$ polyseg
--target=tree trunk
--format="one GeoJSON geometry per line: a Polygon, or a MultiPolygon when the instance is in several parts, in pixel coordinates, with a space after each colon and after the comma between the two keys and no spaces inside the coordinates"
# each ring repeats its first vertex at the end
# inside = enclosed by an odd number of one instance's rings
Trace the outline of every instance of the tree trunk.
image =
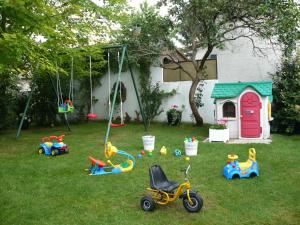
{"type": "Polygon", "coordinates": [[[198,83],[199,85],[200,80],[196,79],[197,80],[192,81],[192,84],[189,93],[189,101],[192,112],[196,122],[197,127],[198,126],[202,126],[203,124],[203,118],[201,117],[195,102],[195,93],[197,89],[198,83]]]}

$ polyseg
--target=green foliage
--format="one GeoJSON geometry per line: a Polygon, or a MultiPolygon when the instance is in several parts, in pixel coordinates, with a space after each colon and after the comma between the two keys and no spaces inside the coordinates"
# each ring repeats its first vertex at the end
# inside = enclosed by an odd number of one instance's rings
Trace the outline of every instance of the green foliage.
{"type": "MultiPolygon", "coordinates": [[[[102,56],[100,45],[89,46],[91,42],[89,37],[97,37],[97,41],[104,41],[110,33],[110,28],[113,23],[124,20],[125,13],[126,0],[107,0],[104,5],[98,6],[89,0],[0,0],[0,69],[1,85],[3,84],[0,103],[4,105],[5,98],[7,102],[14,98],[11,88],[17,84],[18,76],[32,79],[33,70],[38,64],[39,70],[38,74],[50,74],[53,78],[56,71],[56,64],[58,64],[60,75],[69,77],[70,67],[70,59],[74,56],[74,70],[77,81],[80,81],[81,87],[82,102],[79,108],[81,112],[89,110],[89,104],[86,98],[89,94],[88,61],[87,55],[92,55],[94,63],[93,76],[96,77],[104,71],[100,69],[105,63],[102,56]],[[8,84],[7,85],[7,81],[12,81],[8,84]]],[[[56,116],[51,114],[54,110],[52,105],[55,98],[52,96],[53,91],[45,76],[43,76],[36,87],[39,92],[45,93],[45,97],[40,95],[35,94],[34,101],[33,117],[40,121],[37,123],[48,123],[56,116]],[[49,103],[51,106],[48,111],[48,106],[43,106],[42,102],[49,103]]],[[[13,114],[13,118],[16,112],[6,106],[1,107],[1,125],[4,121],[8,122],[9,113],[13,114]]]]}
{"type": "Polygon", "coordinates": [[[203,100],[202,102],[203,91],[203,87],[205,83],[206,82],[203,81],[199,82],[199,83],[196,90],[195,97],[195,101],[197,108],[203,107],[204,105],[203,100]]]}
{"type": "MultiPolygon", "coordinates": [[[[55,124],[58,108],[57,103],[57,99],[54,88],[51,83],[50,78],[48,74],[43,73],[41,74],[37,74],[32,84],[31,88],[33,91],[32,98],[29,110],[29,114],[33,121],[38,125],[46,125],[55,124]]],[[[63,93],[67,92],[66,88],[68,81],[63,77],[61,80],[63,93]]],[[[56,81],[53,79],[53,85],[56,85],[56,81]]]]}
{"type": "Polygon", "coordinates": [[[182,105],[182,109],[180,110],[179,110],[177,105],[173,105],[172,108],[167,111],[167,116],[168,124],[173,126],[180,125],[182,117],[182,113],[184,108],[184,105],[182,105]]]}
{"type": "Polygon", "coordinates": [[[273,92],[274,100],[272,112],[274,119],[272,123],[272,130],[276,132],[284,132],[290,134],[300,132],[300,56],[298,53],[297,57],[284,59],[281,66],[278,70],[273,76],[273,81],[274,85],[273,92]]]}
{"type": "MultiPolygon", "coordinates": [[[[122,103],[126,101],[127,94],[127,90],[123,82],[119,82],[121,83],[121,89],[120,88],[120,84],[117,89],[117,93],[115,103],[115,107],[120,105],[120,104],[122,100],[122,103]],[[121,94],[120,91],[120,89],[121,90],[121,94]]],[[[113,101],[114,94],[115,92],[116,84],[115,82],[112,88],[111,87],[110,100],[112,104],[113,101]]]]}
{"type": "Polygon", "coordinates": [[[226,129],[227,128],[226,124],[214,124],[209,127],[211,129],[226,129]]]}
{"type": "Polygon", "coordinates": [[[19,88],[16,84],[20,81],[19,80],[16,75],[8,71],[4,71],[6,72],[0,73],[0,130],[8,127],[11,126],[15,125],[16,120],[16,116],[15,112],[17,108],[17,99],[19,88]]]}
{"type": "Polygon", "coordinates": [[[156,116],[160,115],[163,111],[160,107],[164,98],[171,96],[175,94],[175,91],[167,92],[160,90],[160,87],[158,83],[154,85],[151,84],[151,80],[149,78],[148,83],[141,87],[141,89],[140,93],[142,106],[144,110],[146,122],[147,126],[149,127],[151,122],[156,116]]]}
{"type": "Polygon", "coordinates": [[[167,93],[161,90],[159,84],[151,85],[150,72],[150,66],[158,60],[163,47],[172,46],[171,44],[170,37],[172,34],[171,24],[169,19],[164,17],[159,16],[157,10],[153,7],[148,6],[146,2],[141,5],[140,11],[133,13],[123,25],[122,33],[117,38],[120,42],[128,45],[129,56],[130,63],[138,68],[140,73],[140,93],[142,105],[145,113],[146,124],[149,126],[152,120],[164,111],[160,108],[163,99],[174,94],[174,91],[167,93]],[[136,32],[138,30],[141,32],[136,32]]]}
{"type": "Polygon", "coordinates": [[[130,61],[138,67],[147,67],[151,65],[161,54],[162,49],[165,47],[172,47],[172,43],[170,39],[173,35],[172,27],[169,18],[160,16],[155,8],[150,6],[145,2],[140,5],[140,10],[131,14],[127,21],[123,24],[122,29],[122,33],[117,35],[117,40],[121,43],[127,44],[129,53],[130,61]]]}
{"type": "Polygon", "coordinates": [[[55,62],[57,55],[64,53],[71,47],[75,47],[87,45],[91,34],[96,34],[101,37],[105,34],[109,33],[109,23],[116,21],[122,16],[123,12],[122,7],[126,1],[122,0],[117,0],[106,1],[106,5],[101,7],[96,5],[91,1],[77,0],[16,0],[1,0],[0,15],[0,23],[1,27],[0,32],[0,50],[1,54],[0,61],[0,68],[21,69],[27,63],[39,62],[41,68],[48,70],[55,70],[55,62]]]}

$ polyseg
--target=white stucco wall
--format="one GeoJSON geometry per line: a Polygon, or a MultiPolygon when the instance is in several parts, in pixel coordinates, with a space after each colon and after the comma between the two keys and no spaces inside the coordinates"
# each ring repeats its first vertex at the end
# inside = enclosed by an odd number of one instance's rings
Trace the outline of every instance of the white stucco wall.
{"type": "MultiPolygon", "coordinates": [[[[160,84],[162,90],[169,91],[175,89],[177,94],[164,100],[161,108],[165,111],[154,120],[157,121],[167,121],[166,112],[172,105],[185,106],[182,116],[182,121],[187,122],[192,122],[191,117],[192,113],[189,104],[188,96],[191,83],[190,81],[180,82],[163,82],[162,71],[161,67],[151,67],[152,81],[153,84],[158,83],[160,84]]],[[[108,75],[106,75],[101,79],[102,87],[94,89],[94,95],[99,101],[94,105],[94,109],[97,114],[99,119],[108,119],[108,75]]],[[[134,88],[129,71],[121,74],[122,80],[127,90],[127,96],[126,100],[123,104],[123,115],[126,112],[134,119],[136,115],[134,110],[140,111],[134,89],[134,88]]],[[[205,81],[205,84],[203,94],[203,102],[205,102],[204,106],[199,111],[205,120],[205,123],[214,123],[214,107],[213,100],[210,96],[216,80],[211,80],[209,81],[205,81]]],[[[111,88],[116,80],[117,75],[111,75],[111,88]]],[[[139,89],[139,83],[137,73],[135,70],[134,72],[135,80],[139,89]]],[[[119,112],[114,115],[118,116],[119,112]]]]}
{"type": "MultiPolygon", "coordinates": [[[[158,121],[167,121],[166,112],[173,105],[178,105],[180,109],[183,104],[184,106],[184,110],[182,116],[182,121],[187,122],[192,122],[192,112],[189,105],[189,90],[192,83],[191,81],[173,82],[163,82],[163,72],[161,68],[157,67],[152,67],[151,71],[152,77],[152,82],[160,84],[162,89],[168,91],[176,90],[176,95],[168,98],[163,101],[163,109],[166,111],[160,115],[155,119],[158,121]]],[[[204,103],[203,107],[199,108],[200,115],[204,118],[204,123],[214,123],[214,100],[210,97],[215,83],[218,81],[214,80],[206,80],[203,89],[203,97],[202,99],[204,103]]]]}
{"type": "MultiPolygon", "coordinates": [[[[241,38],[234,41],[228,42],[223,50],[218,49],[214,49],[211,54],[217,54],[217,62],[218,80],[221,82],[235,82],[239,81],[244,82],[254,81],[271,80],[270,73],[274,73],[276,69],[276,65],[280,64],[281,53],[279,49],[274,47],[267,41],[254,38],[255,44],[263,49],[263,54],[253,50],[252,42],[245,38],[241,38]]],[[[204,52],[200,50],[197,55],[197,58],[201,58],[204,52]]]]}
{"type": "MultiPolygon", "coordinates": [[[[257,40],[257,44],[264,47],[265,56],[259,55],[254,55],[251,43],[247,40],[242,38],[232,42],[228,43],[223,51],[216,49],[211,53],[217,55],[217,60],[218,80],[211,80],[205,81],[203,97],[204,106],[199,109],[199,111],[203,118],[205,123],[214,123],[215,121],[214,117],[215,107],[213,103],[214,99],[210,98],[213,87],[216,82],[235,82],[240,81],[244,82],[251,81],[271,80],[270,74],[276,70],[276,65],[280,60],[280,55],[279,51],[275,51],[272,46],[268,45],[267,42],[257,40]]],[[[180,106],[185,104],[182,120],[186,122],[191,122],[191,112],[188,100],[188,95],[191,84],[191,81],[177,82],[163,82],[163,72],[161,68],[157,67],[151,67],[152,84],[158,82],[161,86],[162,90],[169,91],[173,89],[177,91],[176,95],[165,100],[164,101],[162,107],[165,111],[155,119],[158,121],[166,121],[166,112],[173,104],[180,106]]],[[[108,119],[108,76],[106,75],[101,79],[102,87],[94,89],[94,94],[99,100],[95,105],[95,110],[100,119],[108,119]]],[[[127,90],[127,99],[124,105],[124,113],[128,112],[131,117],[135,117],[135,110],[140,111],[138,105],[130,75],[128,72],[122,74],[122,78],[127,90]]],[[[116,78],[116,75],[112,75],[111,87],[116,78]]],[[[200,50],[198,53],[198,59],[204,53],[200,50]]],[[[136,82],[139,83],[138,80],[137,72],[135,71],[136,82]]]]}
{"type": "MultiPolygon", "coordinates": [[[[95,89],[93,94],[99,101],[94,105],[94,109],[97,114],[99,119],[108,119],[109,117],[109,110],[108,103],[109,97],[108,90],[109,92],[108,81],[108,76],[107,74],[101,78],[101,85],[100,87],[95,89]]],[[[135,110],[140,111],[139,108],[137,99],[134,90],[134,88],[131,77],[129,72],[126,72],[121,74],[121,80],[124,84],[127,90],[127,96],[126,100],[123,104],[123,114],[124,116],[126,111],[134,120],[135,116],[135,110]]],[[[113,86],[113,85],[117,78],[117,74],[111,74],[111,84],[110,91],[113,86]]],[[[137,84],[138,86],[138,77],[136,72],[134,72],[135,78],[137,84]]],[[[121,112],[117,112],[114,114],[116,118],[120,113],[121,112]]]]}

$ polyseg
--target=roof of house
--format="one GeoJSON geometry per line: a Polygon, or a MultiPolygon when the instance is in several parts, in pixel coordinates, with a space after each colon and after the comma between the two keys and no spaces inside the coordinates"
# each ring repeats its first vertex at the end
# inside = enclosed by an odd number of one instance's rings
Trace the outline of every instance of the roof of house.
{"type": "Polygon", "coordinates": [[[225,83],[216,83],[212,92],[212,93],[211,97],[216,99],[233,98],[238,96],[248,87],[252,88],[256,91],[262,96],[272,96],[272,81],[263,81],[259,82],[245,82],[225,83]]]}

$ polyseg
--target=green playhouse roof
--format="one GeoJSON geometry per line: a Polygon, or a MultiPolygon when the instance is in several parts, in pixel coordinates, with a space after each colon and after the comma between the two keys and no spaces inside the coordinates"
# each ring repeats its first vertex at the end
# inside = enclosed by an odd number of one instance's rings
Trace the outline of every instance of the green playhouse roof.
{"type": "Polygon", "coordinates": [[[238,96],[248,87],[252,88],[256,91],[262,96],[270,96],[272,99],[272,81],[263,81],[261,82],[245,82],[225,83],[216,83],[212,92],[212,93],[211,97],[216,99],[233,98],[238,96]]]}

